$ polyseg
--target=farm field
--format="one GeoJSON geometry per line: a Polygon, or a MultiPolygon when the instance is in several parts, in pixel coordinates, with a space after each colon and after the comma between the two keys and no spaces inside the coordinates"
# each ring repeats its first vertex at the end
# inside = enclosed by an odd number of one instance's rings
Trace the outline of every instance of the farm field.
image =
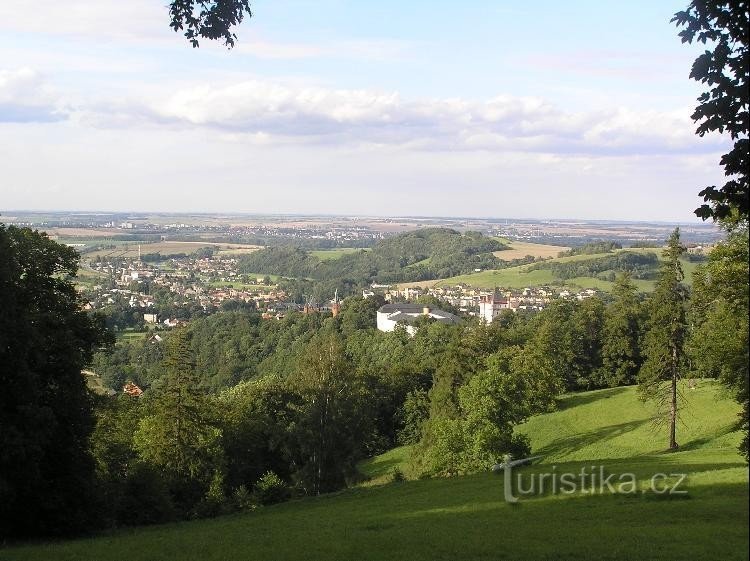
{"type": "Polygon", "coordinates": [[[559,253],[570,249],[570,247],[541,244],[511,240],[502,239],[501,241],[509,245],[509,249],[501,251],[493,252],[498,259],[509,261],[526,257],[528,255],[535,257],[546,258],[557,257],[559,253]]]}
{"type": "MultiPolygon", "coordinates": [[[[576,559],[626,560],[740,560],[748,558],[748,468],[736,450],[739,435],[731,430],[738,406],[723,397],[716,383],[700,381],[696,390],[688,390],[685,424],[678,434],[682,451],[667,454],[660,451],[664,435],[652,433],[648,407],[639,403],[633,386],[564,396],[559,411],[533,418],[521,430],[531,436],[533,451],[545,455],[541,464],[519,469],[525,478],[555,468],[557,473],[576,473],[597,464],[614,474],[632,473],[641,491],[631,494],[585,493],[525,496],[514,506],[503,501],[503,477],[489,473],[445,479],[430,479],[359,487],[341,492],[263,508],[250,513],[205,520],[119,531],[89,539],[0,549],[0,559],[18,561],[95,559],[144,561],[253,559],[316,560],[503,560],[572,560],[576,559]],[[648,489],[655,473],[686,473],[685,495],[658,494],[648,489]]],[[[397,449],[363,463],[362,470],[373,476],[386,478],[394,467],[406,461],[405,449],[397,449]]]]}

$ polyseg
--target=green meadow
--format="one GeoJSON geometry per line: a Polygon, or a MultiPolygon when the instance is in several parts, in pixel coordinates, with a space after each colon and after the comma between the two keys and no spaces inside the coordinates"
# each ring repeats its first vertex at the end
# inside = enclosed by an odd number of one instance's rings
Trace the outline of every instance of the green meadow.
{"type": "MultiPolygon", "coordinates": [[[[567,495],[546,493],[521,497],[516,505],[504,501],[503,477],[489,472],[460,477],[386,483],[396,467],[408,469],[409,449],[399,448],[362,463],[361,471],[372,479],[366,484],[333,494],[299,500],[221,518],[123,530],[96,537],[58,543],[44,543],[0,549],[1,560],[93,560],[100,561],[217,560],[460,560],[733,560],[748,559],[748,469],[736,450],[740,435],[733,428],[738,408],[715,383],[700,380],[695,388],[682,387],[686,400],[678,435],[680,451],[665,454],[666,434],[651,424],[651,407],[638,401],[635,388],[629,387],[574,394],[561,399],[558,411],[532,418],[519,429],[531,438],[533,453],[544,455],[540,463],[513,471],[525,478],[550,471],[575,473],[601,465],[607,474],[632,474],[638,483],[638,493],[577,492],[567,495]],[[657,473],[687,475],[680,488],[687,494],[662,494],[651,490],[651,478],[657,473]]],[[[677,484],[677,475],[668,480],[677,484]]]]}
{"type": "MultiPolygon", "coordinates": [[[[557,286],[581,289],[592,288],[604,291],[612,290],[613,282],[592,277],[577,277],[563,280],[556,277],[554,271],[550,269],[534,269],[537,263],[501,269],[489,270],[443,279],[436,286],[453,286],[459,284],[464,284],[479,288],[492,288],[499,287],[513,289],[518,289],[536,286],[557,286]]],[[[567,256],[548,259],[544,263],[565,263],[590,261],[610,256],[613,253],[603,253],[599,254],[567,256]]],[[[633,279],[633,282],[640,292],[652,292],[656,281],[650,280],[633,279]]],[[[682,264],[685,275],[685,283],[692,284],[692,276],[697,264],[683,260],[682,264]]],[[[633,249],[629,248],[617,251],[638,252],[655,252],[659,254],[661,250],[647,249],[633,249]]]]}

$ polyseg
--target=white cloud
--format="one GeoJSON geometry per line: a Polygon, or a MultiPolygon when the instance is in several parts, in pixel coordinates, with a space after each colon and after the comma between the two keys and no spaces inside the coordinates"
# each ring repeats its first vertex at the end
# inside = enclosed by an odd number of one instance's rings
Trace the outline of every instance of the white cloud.
{"type": "Polygon", "coordinates": [[[168,11],[165,3],[149,0],[131,0],[116,2],[110,2],[99,0],[67,0],[63,2],[55,0],[36,0],[27,6],[20,5],[16,2],[0,2],[0,29],[25,33],[62,35],[79,39],[96,37],[108,42],[114,39],[152,39],[172,33],[168,26],[168,11]]]}
{"type": "Polygon", "coordinates": [[[66,117],[61,100],[45,82],[40,74],[29,68],[22,68],[15,70],[0,70],[0,123],[7,122],[40,122],[61,120],[66,117]]]}
{"type": "Polygon", "coordinates": [[[265,143],[303,143],[345,145],[391,145],[426,150],[491,150],[564,154],[619,155],[715,152],[725,146],[722,138],[696,139],[688,109],[668,112],[639,111],[623,108],[585,112],[566,112],[541,98],[500,96],[484,101],[472,101],[453,98],[405,99],[396,92],[332,89],[250,80],[227,85],[204,85],[184,88],[170,94],[155,95],[139,100],[121,100],[113,107],[103,102],[87,116],[99,126],[148,125],[214,129],[235,135],[262,138],[265,143]]]}

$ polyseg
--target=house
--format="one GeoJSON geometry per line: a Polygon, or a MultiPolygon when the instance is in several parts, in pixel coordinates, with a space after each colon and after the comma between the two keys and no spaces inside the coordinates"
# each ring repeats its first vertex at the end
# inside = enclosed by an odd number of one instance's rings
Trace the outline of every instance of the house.
{"type": "Polygon", "coordinates": [[[132,397],[139,397],[143,394],[143,390],[131,381],[128,381],[123,388],[123,393],[132,397]]]}
{"type": "Polygon", "coordinates": [[[148,314],[144,313],[143,316],[144,322],[153,324],[158,323],[158,318],[157,314],[150,313],[148,314]]]}
{"type": "Polygon", "coordinates": [[[409,333],[413,335],[417,329],[414,323],[418,320],[426,317],[442,323],[451,324],[456,324],[461,321],[459,317],[451,313],[439,309],[435,309],[419,304],[396,303],[383,305],[377,312],[377,329],[384,332],[392,332],[399,323],[406,324],[406,328],[409,333]]]}

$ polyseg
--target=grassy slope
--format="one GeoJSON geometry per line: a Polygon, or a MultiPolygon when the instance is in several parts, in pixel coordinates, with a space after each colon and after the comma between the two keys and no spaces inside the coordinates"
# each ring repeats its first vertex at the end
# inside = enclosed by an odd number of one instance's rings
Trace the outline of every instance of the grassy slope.
{"type": "MultiPolygon", "coordinates": [[[[551,269],[530,270],[535,264],[518,266],[505,269],[491,270],[444,279],[437,283],[440,286],[450,286],[458,284],[465,284],[480,288],[490,288],[499,287],[517,289],[534,286],[549,285],[560,285],[575,288],[594,288],[607,291],[613,286],[612,282],[589,277],[577,277],[563,281],[556,278],[551,269]]],[[[560,263],[586,261],[609,256],[611,252],[599,254],[570,256],[550,259],[547,263],[555,262],[560,263]]],[[[655,285],[655,281],[637,279],[632,282],[643,292],[651,291],[655,285]]],[[[682,265],[686,275],[686,283],[691,284],[692,274],[697,264],[683,261],[682,265]]],[[[659,252],[659,250],[626,248],[618,251],[637,252],[659,252]]]]}
{"type": "MultiPolygon", "coordinates": [[[[124,531],[94,539],[0,550],[0,559],[27,560],[55,559],[140,560],[312,559],[329,560],[407,559],[412,560],[495,559],[610,559],[748,559],[748,512],[747,469],[735,450],[738,434],[728,432],[737,409],[731,401],[719,399],[716,386],[705,382],[695,390],[686,390],[690,404],[681,433],[683,451],[671,454],[658,453],[663,434],[656,438],[649,428],[648,408],[639,404],[633,387],[568,396],[559,411],[530,420],[522,429],[531,435],[535,450],[545,453],[547,462],[574,473],[598,457],[611,473],[635,472],[642,481],[656,472],[689,472],[688,497],[660,498],[653,494],[621,495],[586,495],[525,497],[517,506],[503,502],[502,478],[488,473],[452,479],[421,480],[368,488],[361,487],[336,494],[269,507],[250,514],[124,531]]],[[[406,460],[406,450],[397,449],[364,464],[363,469],[374,475],[385,473],[406,460]]],[[[544,464],[525,469],[526,474],[551,469],[544,464]]]]}

